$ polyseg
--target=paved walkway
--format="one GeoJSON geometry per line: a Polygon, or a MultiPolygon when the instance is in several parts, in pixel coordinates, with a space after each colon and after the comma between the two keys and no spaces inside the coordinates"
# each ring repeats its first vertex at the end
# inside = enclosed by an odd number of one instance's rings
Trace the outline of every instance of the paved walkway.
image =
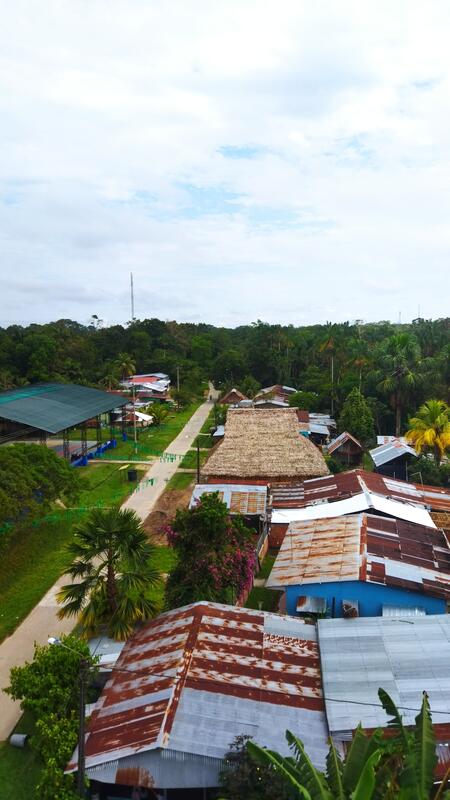
{"type": "MultiPolygon", "coordinates": [[[[133,493],[121,507],[131,509],[144,521],[153,508],[157,500],[164,490],[167,483],[177,470],[179,462],[176,458],[174,461],[155,461],[144,475],[141,482],[145,484],[150,478],[154,479],[153,485],[147,485],[142,489],[133,493]]],[[[181,456],[187,453],[201,429],[211,410],[212,404],[208,401],[198,408],[177,437],[173,440],[164,452],[181,456]]],[[[210,388],[210,394],[215,390],[210,388]]]]}
{"type": "MultiPolygon", "coordinates": [[[[74,619],[58,620],[56,595],[61,585],[68,582],[66,576],[62,576],[40,601],[10,637],[6,638],[0,645],[0,689],[9,685],[9,674],[12,666],[21,665],[33,658],[34,642],[45,645],[49,636],[57,636],[71,631],[74,626],[74,619]]],[[[153,477],[158,478],[153,486],[146,487],[130,497],[123,507],[133,508],[143,520],[150,512],[155,502],[164,489],[167,481],[177,469],[177,462],[161,462],[157,461],[147,472],[143,480],[153,477]]],[[[180,433],[169,446],[168,452],[182,455],[186,453],[200,430],[212,407],[211,402],[205,402],[194,414],[180,433]]],[[[0,741],[7,739],[21,716],[21,711],[19,703],[11,700],[4,692],[0,691],[0,741]]],[[[217,397],[212,386],[209,393],[217,397]]]]}

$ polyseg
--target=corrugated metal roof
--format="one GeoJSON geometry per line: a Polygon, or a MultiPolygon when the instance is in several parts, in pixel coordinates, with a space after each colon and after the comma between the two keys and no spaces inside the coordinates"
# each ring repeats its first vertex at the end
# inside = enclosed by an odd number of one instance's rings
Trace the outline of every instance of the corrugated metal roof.
{"type": "Polygon", "coordinates": [[[272,524],[330,518],[342,516],[372,509],[381,512],[382,514],[412,522],[429,527],[436,527],[431,515],[425,508],[407,503],[395,501],[366,491],[332,503],[318,503],[302,508],[277,508],[272,511],[271,520],[272,524]]]}
{"type": "MultiPolygon", "coordinates": [[[[202,602],[163,614],[147,624],[127,642],[90,719],[86,743],[86,765],[88,769],[104,763],[117,761],[119,768],[122,759],[159,748],[169,748],[181,753],[222,759],[234,736],[249,731],[260,744],[280,746],[287,726],[300,731],[315,764],[323,763],[327,748],[327,731],[324,718],[319,657],[315,628],[290,617],[202,602]]],[[[76,769],[76,756],[67,769],[76,769]]]]}
{"type": "Polygon", "coordinates": [[[327,436],[329,435],[329,430],[327,426],[322,424],[312,422],[310,423],[309,424],[309,428],[310,432],[327,436]]]}
{"type": "Polygon", "coordinates": [[[130,399],[120,399],[117,395],[88,387],[71,384],[45,383],[10,390],[0,393],[0,418],[20,423],[50,433],[56,433],[79,424],[96,416],[127,404],[130,399]]]}
{"type": "Polygon", "coordinates": [[[437,735],[441,735],[450,722],[450,615],[435,615],[413,618],[406,614],[404,618],[368,617],[349,620],[342,619],[318,620],[318,631],[327,717],[331,733],[336,736],[354,730],[360,722],[366,728],[386,727],[388,719],[379,702],[378,687],[384,688],[398,705],[415,710],[400,709],[405,724],[412,725],[422,703],[422,694],[425,690],[429,697],[431,710],[448,712],[448,716],[440,713],[433,716],[437,735]]]}
{"type": "Polygon", "coordinates": [[[422,592],[439,597],[450,598],[450,549],[444,531],[400,520],[367,514],[358,514],[345,517],[292,523],[288,529],[266,585],[270,588],[325,582],[358,580],[422,592]]]}
{"type": "Polygon", "coordinates": [[[348,432],[344,431],[329,444],[327,449],[329,454],[331,454],[348,442],[352,443],[359,449],[363,450],[363,448],[359,441],[348,432]]]}
{"type": "Polygon", "coordinates": [[[320,503],[335,502],[365,491],[412,504],[425,506],[437,511],[450,511],[450,492],[443,488],[410,483],[371,472],[356,469],[333,475],[328,475],[321,478],[315,478],[296,483],[292,482],[272,486],[273,508],[285,508],[289,507],[296,508],[308,506],[314,503],[320,503]]]}
{"type": "Polygon", "coordinates": [[[231,514],[258,515],[264,515],[266,509],[267,497],[267,486],[255,485],[225,484],[197,484],[192,493],[189,508],[195,507],[200,500],[203,494],[208,493],[218,492],[220,500],[226,504],[231,514]]]}
{"type": "Polygon", "coordinates": [[[394,439],[394,440],[386,444],[380,446],[369,451],[371,457],[377,467],[394,460],[405,455],[410,455],[416,457],[418,455],[414,448],[398,440],[394,439]]]}
{"type": "Polygon", "coordinates": [[[377,435],[376,440],[377,438],[377,445],[382,445],[390,443],[394,441],[399,441],[399,442],[407,444],[406,438],[402,437],[398,437],[391,435],[377,435]]]}

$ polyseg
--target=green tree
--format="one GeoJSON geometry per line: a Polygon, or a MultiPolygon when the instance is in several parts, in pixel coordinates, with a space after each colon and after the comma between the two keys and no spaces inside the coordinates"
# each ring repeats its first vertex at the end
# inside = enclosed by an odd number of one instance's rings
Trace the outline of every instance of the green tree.
{"type": "Polygon", "coordinates": [[[62,605],[58,613],[59,618],[78,616],[83,628],[90,633],[104,627],[114,639],[124,639],[131,634],[136,624],[152,617],[159,610],[151,596],[151,592],[161,581],[160,572],[154,568],[155,548],[150,542],[137,516],[133,511],[114,508],[107,510],[96,509],[74,529],[74,541],[67,547],[72,560],[65,571],[74,579],[73,583],[63,586],[58,594],[58,600],[62,605]]]}
{"type": "Polygon", "coordinates": [[[239,386],[240,391],[248,398],[253,398],[257,394],[261,387],[261,384],[251,375],[246,375],[240,383],[239,386]]]}
{"type": "Polygon", "coordinates": [[[153,403],[145,409],[145,412],[153,417],[153,421],[152,424],[156,426],[163,424],[169,415],[169,408],[161,403],[153,403]]]}
{"type": "Polygon", "coordinates": [[[309,411],[313,411],[317,403],[317,394],[314,392],[301,391],[297,391],[289,396],[289,406],[309,411]]]}
{"type": "Polygon", "coordinates": [[[325,774],[315,768],[307,754],[303,742],[287,730],[286,737],[293,752],[293,757],[284,757],[273,751],[268,751],[250,740],[247,745],[250,754],[257,762],[273,768],[282,776],[292,798],[301,798],[305,800],[428,800],[439,797],[448,800],[450,792],[444,793],[450,774],[448,770],[436,794],[433,788],[435,766],[437,762],[436,745],[427,696],[424,692],[421,710],[417,716],[414,731],[410,732],[403,726],[402,717],[389,695],[380,688],[379,697],[386,712],[391,718],[387,724],[394,734],[392,738],[384,739],[380,728],[368,737],[359,726],[344,761],[331,741],[327,760],[327,768],[325,774]]]}
{"type": "Polygon", "coordinates": [[[247,743],[251,737],[242,735],[236,737],[230,746],[230,750],[225,754],[224,766],[219,776],[221,791],[228,800],[290,800],[291,794],[283,776],[270,765],[260,762],[256,763],[247,749],[247,743]]]}
{"type": "Polygon", "coordinates": [[[405,435],[409,443],[413,445],[418,452],[432,451],[436,465],[439,466],[446,452],[450,447],[450,408],[445,402],[431,398],[422,405],[416,415],[409,420],[409,427],[405,435]]]}
{"type": "Polygon", "coordinates": [[[360,441],[363,446],[367,445],[374,437],[374,419],[369,405],[366,400],[358,389],[354,388],[347,397],[344,403],[338,422],[339,432],[347,431],[360,441]]]}
{"type": "Polygon", "coordinates": [[[419,365],[420,361],[420,350],[416,337],[409,333],[400,333],[393,336],[381,345],[378,354],[380,365],[378,372],[379,388],[388,395],[395,412],[395,435],[400,437],[402,412],[413,389],[420,381],[419,365]]]}
{"type": "Polygon", "coordinates": [[[123,381],[135,373],[136,369],[135,362],[132,356],[128,353],[124,352],[120,352],[117,357],[113,365],[113,367],[117,372],[123,381]]]}
{"type": "Polygon", "coordinates": [[[175,607],[202,600],[234,603],[238,597],[252,585],[256,559],[251,533],[239,516],[229,516],[226,504],[220,501],[218,492],[206,493],[197,505],[189,510],[178,510],[174,521],[166,530],[169,543],[174,549],[177,556],[177,565],[170,574],[166,586],[166,601],[169,608],[175,607]]]}
{"type": "Polygon", "coordinates": [[[30,713],[36,730],[31,738],[31,745],[42,759],[43,767],[36,793],[37,800],[70,800],[77,797],[73,789],[73,776],[64,774],[64,769],[77,743],[80,660],[84,658],[92,670],[96,661],[91,657],[87,643],[73,635],[60,637],[64,647],[35,645],[34,658],[23,666],[12,668],[10,674],[10,685],[5,691],[15,700],[19,700],[22,710],[30,713]]]}
{"type": "Polygon", "coordinates": [[[71,501],[77,499],[81,486],[79,474],[63,459],[59,457],[50,449],[43,445],[31,444],[16,444],[9,447],[0,448],[0,525],[6,523],[15,524],[32,520],[44,514],[56,499],[71,501]]]}

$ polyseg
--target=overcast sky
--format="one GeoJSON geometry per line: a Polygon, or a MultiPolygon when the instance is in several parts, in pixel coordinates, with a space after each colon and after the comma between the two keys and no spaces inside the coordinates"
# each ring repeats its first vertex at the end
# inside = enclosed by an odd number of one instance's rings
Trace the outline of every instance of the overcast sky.
{"type": "Polygon", "coordinates": [[[297,324],[360,319],[409,321],[418,315],[436,317],[449,315],[450,256],[450,2],[378,0],[47,0],[18,0],[3,4],[0,28],[0,325],[71,318],[87,323],[93,313],[111,323],[130,320],[129,275],[134,272],[136,316],[235,325],[256,320],[297,324]]]}

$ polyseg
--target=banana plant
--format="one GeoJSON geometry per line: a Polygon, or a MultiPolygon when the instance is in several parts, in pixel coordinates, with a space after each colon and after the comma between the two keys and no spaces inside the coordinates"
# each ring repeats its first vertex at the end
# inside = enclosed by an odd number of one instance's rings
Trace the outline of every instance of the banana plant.
{"type": "Polygon", "coordinates": [[[416,717],[414,730],[410,731],[403,723],[402,717],[393,700],[384,690],[379,689],[380,702],[390,718],[387,725],[389,736],[384,736],[380,728],[369,736],[358,726],[347,754],[343,759],[331,739],[326,762],[326,771],[322,772],[314,766],[305,749],[303,742],[290,731],[286,731],[286,739],[294,755],[284,757],[251,741],[246,744],[249,752],[254,761],[271,766],[282,775],[293,797],[303,800],[431,800],[450,800],[450,791],[446,791],[450,778],[450,768],[437,788],[434,782],[435,769],[437,763],[435,735],[433,729],[428,698],[424,692],[420,711],[416,717]]]}

